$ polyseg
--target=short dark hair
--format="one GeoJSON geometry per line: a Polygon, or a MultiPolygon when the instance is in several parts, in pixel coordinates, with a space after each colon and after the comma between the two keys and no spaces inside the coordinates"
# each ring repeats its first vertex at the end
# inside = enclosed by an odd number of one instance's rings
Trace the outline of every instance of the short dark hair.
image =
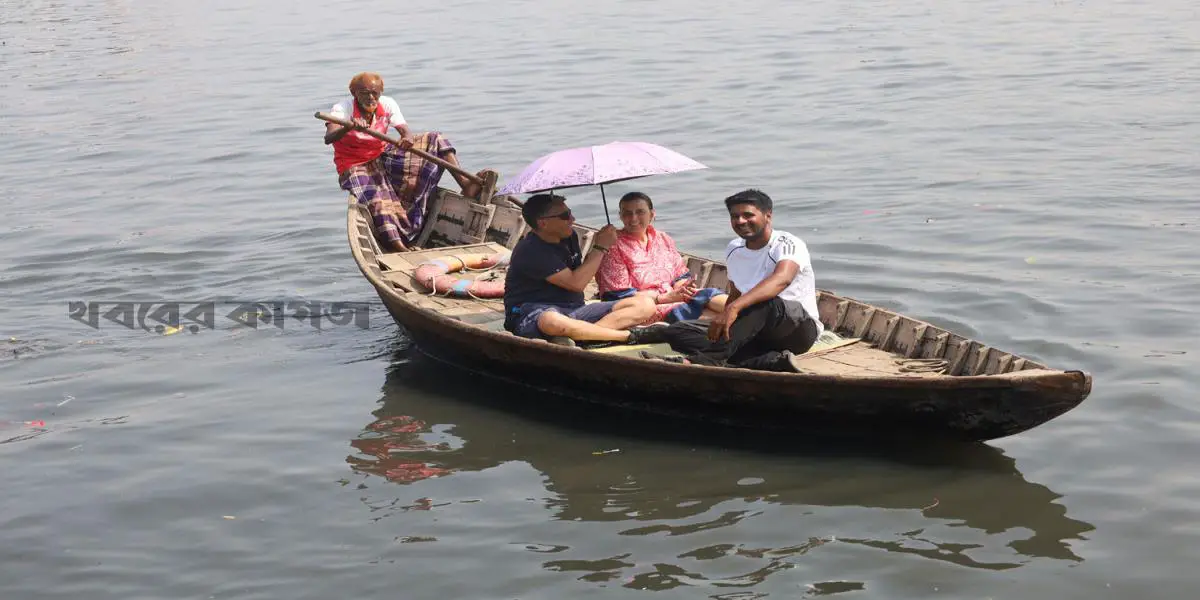
{"type": "Polygon", "coordinates": [[[559,201],[565,202],[567,198],[550,193],[543,193],[532,196],[527,200],[522,208],[522,216],[525,222],[533,229],[537,229],[537,221],[540,217],[544,216],[547,210],[554,202],[559,201]]]}
{"type": "Polygon", "coordinates": [[[736,205],[743,204],[750,204],[754,206],[764,213],[772,212],[773,208],[773,203],[770,197],[765,193],[757,189],[752,188],[744,190],[726,198],[724,202],[728,210],[731,209],[736,205]]]}
{"type": "Polygon", "coordinates": [[[650,197],[644,193],[639,191],[634,191],[625,194],[619,199],[618,206],[626,202],[640,201],[644,201],[650,210],[653,210],[653,203],[650,197]]]}

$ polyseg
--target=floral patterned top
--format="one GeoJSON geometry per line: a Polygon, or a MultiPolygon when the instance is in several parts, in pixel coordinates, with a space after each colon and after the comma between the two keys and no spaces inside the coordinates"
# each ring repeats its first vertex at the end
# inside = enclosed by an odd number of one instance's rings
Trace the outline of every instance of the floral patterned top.
{"type": "MultiPolygon", "coordinates": [[[[628,289],[649,290],[664,293],[671,291],[673,282],[687,271],[686,262],[669,236],[650,226],[647,230],[648,241],[644,246],[636,237],[630,234],[619,232],[615,243],[604,256],[596,276],[600,294],[628,289]]],[[[645,323],[660,322],[672,309],[683,303],[658,304],[655,316],[645,323]]]]}

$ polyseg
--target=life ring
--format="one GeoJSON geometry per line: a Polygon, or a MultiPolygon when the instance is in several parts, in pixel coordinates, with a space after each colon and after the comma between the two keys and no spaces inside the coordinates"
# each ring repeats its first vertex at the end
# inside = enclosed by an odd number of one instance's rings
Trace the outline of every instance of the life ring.
{"type": "Polygon", "coordinates": [[[498,254],[450,256],[424,262],[418,265],[414,271],[413,276],[424,287],[440,294],[459,297],[488,298],[502,298],[504,294],[504,281],[486,281],[456,277],[448,274],[465,269],[488,269],[508,264],[510,253],[498,253],[498,254]]]}

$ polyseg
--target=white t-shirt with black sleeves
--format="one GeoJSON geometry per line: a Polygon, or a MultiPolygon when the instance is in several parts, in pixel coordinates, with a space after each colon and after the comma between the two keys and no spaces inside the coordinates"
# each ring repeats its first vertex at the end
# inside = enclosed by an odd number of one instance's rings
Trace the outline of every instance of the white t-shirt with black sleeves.
{"type": "Polygon", "coordinates": [[[768,243],[762,248],[755,250],[747,248],[744,239],[736,238],[727,245],[725,260],[729,279],[744,295],[773,273],[778,263],[783,260],[790,260],[800,266],[797,274],[790,283],[779,295],[781,299],[798,302],[817,323],[818,332],[823,330],[818,313],[814,271],[806,244],[799,238],[787,232],[773,230],[768,243]]]}

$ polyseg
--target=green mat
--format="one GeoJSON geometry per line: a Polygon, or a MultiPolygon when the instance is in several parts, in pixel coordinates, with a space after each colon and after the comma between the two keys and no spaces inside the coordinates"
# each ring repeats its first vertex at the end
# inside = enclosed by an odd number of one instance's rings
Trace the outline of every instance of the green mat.
{"type": "Polygon", "coordinates": [[[662,356],[682,356],[682,354],[675,352],[667,343],[658,343],[656,344],[620,345],[589,349],[590,351],[595,352],[640,358],[640,352],[645,351],[662,356]]]}

